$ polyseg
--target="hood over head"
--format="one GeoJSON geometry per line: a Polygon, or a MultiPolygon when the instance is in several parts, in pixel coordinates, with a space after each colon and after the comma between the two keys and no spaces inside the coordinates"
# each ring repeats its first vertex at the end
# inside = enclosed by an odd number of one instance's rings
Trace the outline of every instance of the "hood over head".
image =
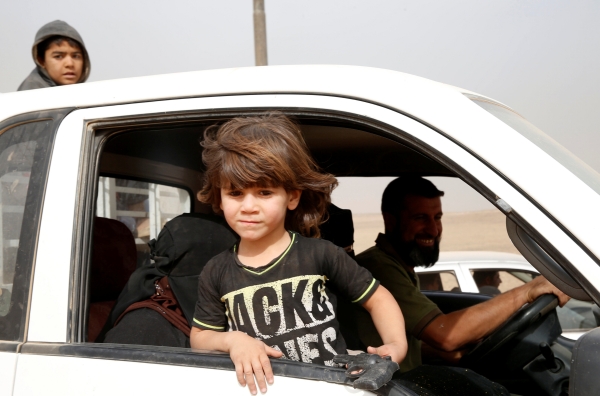
{"type": "Polygon", "coordinates": [[[34,43],[32,47],[32,56],[35,63],[36,67],[19,87],[19,91],[23,90],[52,87],[57,85],[50,77],[38,61],[38,45],[47,38],[54,36],[63,36],[74,40],[78,42],[83,53],[84,63],[81,77],[78,83],[84,82],[88,79],[91,69],[91,64],[89,56],[83,40],[77,31],[71,26],[65,22],[60,20],[55,20],[41,27],[36,34],[34,43]]]}

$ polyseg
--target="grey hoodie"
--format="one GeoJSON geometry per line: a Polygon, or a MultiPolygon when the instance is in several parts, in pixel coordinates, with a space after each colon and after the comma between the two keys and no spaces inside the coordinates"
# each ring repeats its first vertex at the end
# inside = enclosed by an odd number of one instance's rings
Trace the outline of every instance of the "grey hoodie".
{"type": "Polygon", "coordinates": [[[83,41],[78,32],[64,21],[56,20],[41,27],[36,34],[34,43],[32,49],[32,54],[36,67],[20,85],[18,91],[58,86],[50,77],[38,61],[37,46],[44,40],[52,36],[62,36],[70,38],[76,41],[80,44],[83,53],[84,63],[81,77],[78,83],[85,82],[89,75],[91,69],[91,65],[89,57],[83,41]]]}

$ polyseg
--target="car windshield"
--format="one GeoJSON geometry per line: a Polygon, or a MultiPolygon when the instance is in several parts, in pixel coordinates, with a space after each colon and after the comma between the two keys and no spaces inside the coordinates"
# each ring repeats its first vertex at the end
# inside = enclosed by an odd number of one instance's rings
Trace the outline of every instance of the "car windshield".
{"type": "Polygon", "coordinates": [[[470,94],[464,94],[476,104],[512,128],[543,150],[589,186],[597,193],[600,194],[600,175],[588,165],[528,121],[517,113],[501,104],[492,101],[486,98],[470,94]]]}

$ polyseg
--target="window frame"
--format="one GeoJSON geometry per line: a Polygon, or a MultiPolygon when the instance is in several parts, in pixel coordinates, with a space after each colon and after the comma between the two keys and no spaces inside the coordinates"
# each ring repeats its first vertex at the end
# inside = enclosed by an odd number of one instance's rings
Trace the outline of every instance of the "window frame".
{"type": "MultiPolygon", "coordinates": [[[[409,139],[409,134],[403,131],[372,119],[367,120],[355,114],[340,111],[324,109],[310,109],[278,106],[270,106],[262,109],[233,108],[220,111],[197,109],[186,112],[179,112],[142,115],[135,117],[129,116],[122,119],[88,121],[86,131],[89,136],[87,151],[94,160],[88,163],[87,197],[97,197],[97,183],[90,178],[93,174],[96,180],[100,177],[99,163],[102,149],[108,140],[116,134],[128,132],[134,129],[146,127],[150,122],[172,126],[174,121],[185,123],[210,118],[221,120],[235,117],[252,116],[262,114],[266,111],[275,110],[294,117],[298,120],[305,118],[320,119],[327,121],[346,122],[354,128],[361,129],[366,133],[371,133],[388,138],[397,143],[402,144],[436,160],[441,164],[458,175],[471,186],[478,185],[477,191],[497,207],[495,199],[496,195],[465,170],[449,158],[433,148],[414,139],[409,139]]],[[[78,320],[71,323],[71,328],[80,330],[70,333],[69,337],[73,342],[80,343],[84,342],[87,328],[84,318],[87,318],[89,304],[86,300],[83,305],[73,301],[71,305],[80,312],[76,315],[71,315],[78,320]]],[[[82,263],[86,263],[84,272],[79,275],[89,285],[90,254],[87,253],[82,263]]],[[[82,212],[86,218],[83,222],[89,222],[92,217],[89,198],[80,206],[84,208],[82,212]]],[[[89,232],[83,233],[87,252],[91,251],[91,236],[89,232]]],[[[459,287],[460,287],[459,272],[455,271],[459,287]]],[[[80,285],[79,295],[88,295],[81,290],[80,285]]]]}
{"type": "MultiPolygon", "coordinates": [[[[94,143],[94,132],[101,128],[112,128],[116,131],[150,122],[168,122],[185,119],[191,120],[208,117],[229,117],[252,114],[275,109],[300,117],[308,116],[347,121],[368,132],[374,132],[410,147],[436,160],[454,172],[497,207],[503,209],[496,201],[498,197],[486,185],[491,185],[511,203],[517,203],[516,207],[538,210],[532,203],[498,175],[490,167],[434,129],[398,112],[354,99],[309,95],[266,95],[202,98],[121,105],[102,108],[77,110],[72,123],[83,122],[83,141],[79,171],[82,182],[78,189],[73,235],[74,243],[72,258],[72,278],[68,313],[69,321],[65,342],[70,343],[80,343],[85,339],[81,324],[84,313],[86,272],[89,267],[89,254],[91,230],[90,224],[94,212],[95,198],[94,189],[98,174],[97,164],[99,154],[94,143]],[[442,153],[435,148],[440,139],[444,141],[444,148],[452,148],[442,153]],[[218,105],[203,106],[196,101],[216,101],[218,105]],[[407,124],[406,129],[391,121],[390,117],[407,124]],[[456,161],[472,165],[476,167],[468,171],[456,161]],[[371,112],[356,111],[365,106],[370,107],[371,112]],[[451,155],[461,153],[458,159],[451,155]],[[294,101],[305,103],[293,105],[294,101]],[[418,136],[422,132],[428,136],[418,136]]],[[[524,228],[530,231],[541,244],[551,246],[550,242],[513,209],[507,214],[520,222],[524,228]]],[[[541,230],[540,224],[550,224],[556,228],[549,218],[527,214],[541,230]]],[[[577,245],[565,235],[553,233],[551,237],[558,240],[563,245],[577,245]]],[[[577,275],[582,276],[577,270],[577,275]]]]}

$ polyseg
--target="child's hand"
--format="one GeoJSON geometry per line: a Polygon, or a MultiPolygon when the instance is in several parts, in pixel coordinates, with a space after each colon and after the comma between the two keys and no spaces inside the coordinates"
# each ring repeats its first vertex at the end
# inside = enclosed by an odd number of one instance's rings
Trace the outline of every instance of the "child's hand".
{"type": "Polygon", "coordinates": [[[388,343],[390,344],[385,344],[377,348],[369,346],[367,349],[367,353],[376,354],[382,357],[390,356],[392,360],[399,364],[403,361],[406,355],[407,351],[407,346],[405,343],[401,345],[394,343],[388,343]]]}
{"type": "Polygon", "coordinates": [[[268,356],[278,358],[282,356],[282,352],[276,350],[268,346],[263,342],[255,339],[242,332],[230,332],[229,349],[230,357],[235,366],[238,382],[243,386],[247,385],[252,395],[257,395],[257,390],[254,376],[262,393],[267,392],[267,386],[264,378],[270,385],[274,383],[274,377],[268,356]]]}

